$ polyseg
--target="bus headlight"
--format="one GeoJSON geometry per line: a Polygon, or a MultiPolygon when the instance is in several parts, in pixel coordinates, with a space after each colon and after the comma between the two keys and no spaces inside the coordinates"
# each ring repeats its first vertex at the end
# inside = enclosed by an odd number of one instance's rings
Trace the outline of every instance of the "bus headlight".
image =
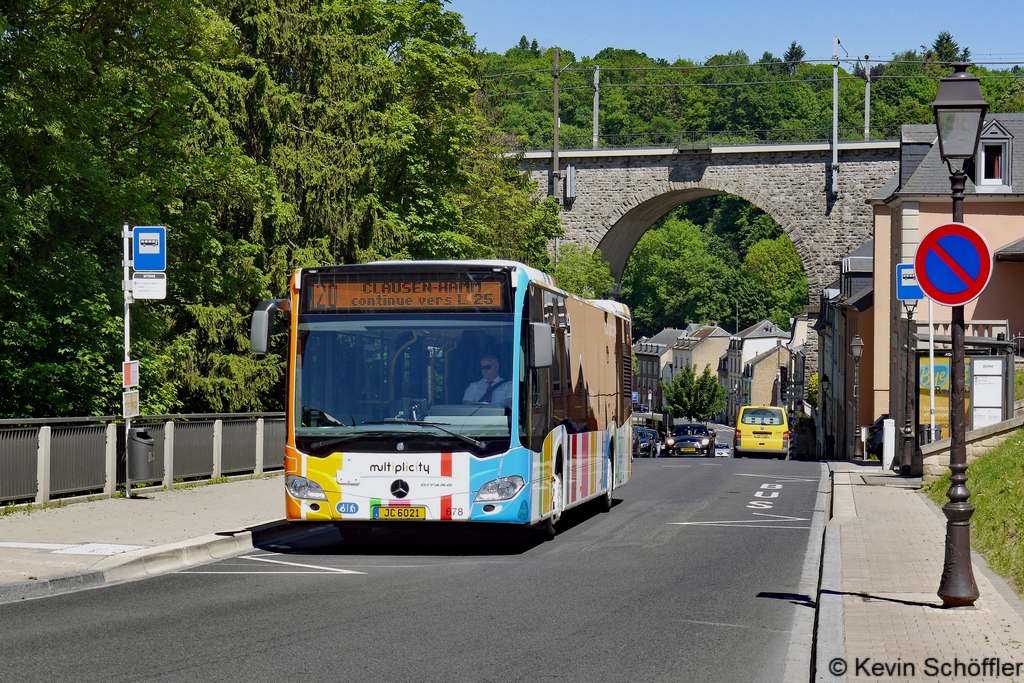
{"type": "Polygon", "coordinates": [[[516,496],[525,484],[523,477],[513,475],[499,478],[486,483],[479,489],[474,502],[508,500],[516,496]]]}
{"type": "Polygon", "coordinates": [[[286,475],[285,486],[289,494],[298,499],[322,500],[326,501],[327,497],[321,486],[315,482],[304,477],[292,475],[286,475]]]}

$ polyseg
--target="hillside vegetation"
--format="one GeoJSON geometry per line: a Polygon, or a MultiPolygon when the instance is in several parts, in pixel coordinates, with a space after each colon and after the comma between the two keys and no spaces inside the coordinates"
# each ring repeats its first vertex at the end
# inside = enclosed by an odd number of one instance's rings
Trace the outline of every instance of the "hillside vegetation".
{"type": "MultiPolygon", "coordinates": [[[[1018,593],[1024,595],[1024,430],[1018,430],[1013,436],[998,447],[977,459],[969,468],[967,485],[971,494],[969,502],[976,507],[970,522],[972,547],[983,555],[991,568],[1010,582],[1018,593]]],[[[946,495],[950,485],[948,471],[941,479],[931,484],[925,492],[939,506],[948,502],[946,495]]]]}
{"type": "MultiPolygon", "coordinates": [[[[460,18],[439,0],[332,0],[326,3],[173,0],[12,2],[0,7],[0,295],[6,304],[0,310],[0,418],[112,414],[120,411],[120,363],[123,355],[122,224],[168,226],[168,299],[136,303],[132,309],[132,357],[140,360],[143,413],[265,410],[282,408],[284,360],[279,352],[257,360],[249,354],[248,323],[255,303],[285,294],[288,275],[297,267],[388,258],[512,258],[551,270],[550,243],[561,231],[556,204],[538,194],[509,151],[541,140],[551,128],[551,50],[525,43],[500,54],[478,51],[460,18]],[[497,73],[526,70],[540,72],[492,78],[497,73]]],[[[666,70],[667,62],[613,47],[589,58],[563,52],[564,75],[563,134],[590,133],[589,65],[600,63],[608,84],[601,96],[601,132],[619,134],[686,129],[807,128],[829,121],[831,67],[802,63],[802,50],[794,43],[781,61],[769,55],[752,64],[742,50],[716,56],[700,69],[666,70]],[[611,85],[678,83],[686,86],[634,88],[611,85]],[[708,83],[748,83],[711,88],[708,83]]],[[[728,208],[750,224],[728,226],[710,220],[723,203],[708,203],[703,218],[688,209],[665,220],[642,245],[625,290],[644,331],[683,318],[728,318],[738,298],[742,323],[761,316],[783,322],[808,296],[782,235],[753,210],[728,208]],[[655,288],[644,269],[662,279],[655,288]]],[[[920,76],[949,70],[912,51],[885,66],[883,76],[909,73],[915,78],[880,80],[875,87],[875,117],[880,124],[929,121],[935,81],[920,76]]],[[[567,252],[559,276],[578,290],[597,293],[611,286],[592,254],[567,252]]],[[[985,80],[985,92],[996,112],[1021,104],[1019,80],[985,80]]],[[[862,82],[843,80],[842,123],[858,123],[862,82]]],[[[950,38],[935,45],[962,53],[950,38]]]]}

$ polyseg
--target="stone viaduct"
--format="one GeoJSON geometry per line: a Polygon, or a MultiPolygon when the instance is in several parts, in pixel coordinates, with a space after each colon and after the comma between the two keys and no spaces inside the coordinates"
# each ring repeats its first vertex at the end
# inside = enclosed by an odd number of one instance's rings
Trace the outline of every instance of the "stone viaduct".
{"type": "MultiPolygon", "coordinates": [[[[694,199],[721,194],[732,194],[755,204],[778,222],[794,243],[808,278],[812,305],[821,289],[838,277],[836,261],[872,237],[872,208],[865,202],[898,171],[899,141],[840,142],[838,181],[833,193],[831,174],[832,152],[830,143],[790,144],[615,150],[608,149],[563,151],[558,154],[563,197],[569,165],[573,168],[575,197],[563,200],[562,222],[566,232],[564,240],[600,249],[615,278],[620,279],[632,249],[644,233],[668,211],[694,199]]],[[[524,152],[521,167],[530,172],[542,192],[552,193],[552,151],[524,152]]]]}

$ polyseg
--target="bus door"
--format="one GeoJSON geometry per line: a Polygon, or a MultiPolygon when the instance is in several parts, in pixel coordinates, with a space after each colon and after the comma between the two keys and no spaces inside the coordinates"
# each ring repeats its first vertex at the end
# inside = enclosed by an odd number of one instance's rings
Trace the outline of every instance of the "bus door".
{"type": "Polygon", "coordinates": [[[526,373],[522,397],[520,415],[520,433],[523,438],[522,442],[535,452],[542,451],[544,441],[554,424],[553,381],[552,374],[553,367],[535,368],[529,367],[529,322],[546,322],[553,327],[557,317],[556,295],[531,283],[528,292],[528,306],[524,307],[523,344],[523,362],[521,366],[526,373]]]}

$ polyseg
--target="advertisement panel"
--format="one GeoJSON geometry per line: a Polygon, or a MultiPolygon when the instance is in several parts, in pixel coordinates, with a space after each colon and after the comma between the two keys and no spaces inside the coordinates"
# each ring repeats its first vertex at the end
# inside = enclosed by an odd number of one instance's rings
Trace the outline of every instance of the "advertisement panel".
{"type": "MultiPolygon", "coordinates": [[[[948,437],[950,433],[949,419],[950,409],[950,357],[935,357],[935,421],[939,439],[948,437]]],[[[930,368],[928,356],[920,356],[918,360],[918,420],[921,425],[930,424],[930,368]]],[[[972,375],[972,359],[968,355],[965,359],[965,415],[970,415],[972,375]]]]}

